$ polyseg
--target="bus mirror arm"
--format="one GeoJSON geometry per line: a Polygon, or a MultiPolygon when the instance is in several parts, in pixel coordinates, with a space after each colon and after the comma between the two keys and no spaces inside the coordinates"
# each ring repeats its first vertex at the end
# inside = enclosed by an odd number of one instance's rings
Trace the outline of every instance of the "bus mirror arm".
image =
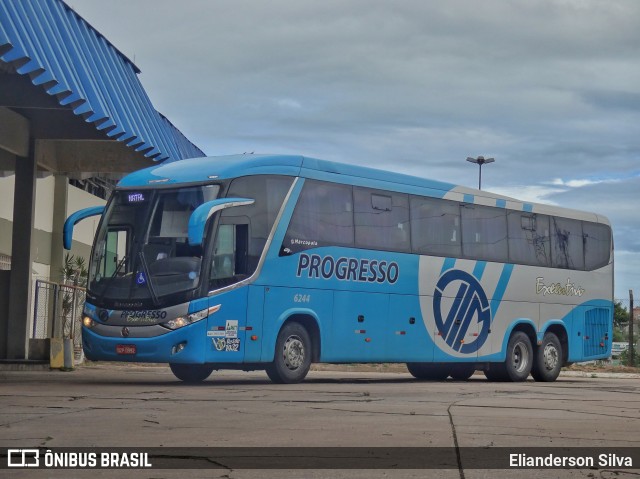
{"type": "Polygon", "coordinates": [[[80,210],[70,215],[65,221],[63,229],[63,248],[70,251],[72,245],[73,231],[75,224],[76,224],[86,218],[93,216],[102,215],[105,209],[105,206],[94,206],[96,207],[91,207],[80,210]]]}
{"type": "Polygon", "coordinates": [[[188,237],[190,246],[197,246],[202,245],[206,223],[211,216],[217,212],[227,208],[239,206],[245,206],[253,204],[256,200],[245,198],[221,198],[204,203],[196,208],[190,216],[188,226],[188,237]]]}

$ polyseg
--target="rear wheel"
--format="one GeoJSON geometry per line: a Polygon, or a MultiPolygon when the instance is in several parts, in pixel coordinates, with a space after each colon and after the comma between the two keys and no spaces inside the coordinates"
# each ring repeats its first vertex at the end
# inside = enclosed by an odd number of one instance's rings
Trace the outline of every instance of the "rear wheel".
{"type": "Polygon", "coordinates": [[[475,364],[467,364],[461,363],[459,364],[451,364],[449,370],[449,374],[453,379],[458,380],[466,380],[470,378],[474,374],[475,370],[475,364]]]}
{"type": "Polygon", "coordinates": [[[541,344],[537,349],[534,359],[531,374],[536,381],[547,382],[555,381],[559,375],[562,365],[563,352],[561,344],[557,336],[552,333],[546,333],[541,344]]]}
{"type": "Polygon", "coordinates": [[[449,368],[441,364],[425,363],[414,363],[407,363],[407,369],[416,379],[427,380],[445,380],[449,375],[449,368]]]}
{"type": "Polygon", "coordinates": [[[290,322],[285,325],[281,330],[277,338],[274,361],[266,367],[266,372],[270,379],[275,383],[287,384],[296,383],[303,381],[309,370],[311,363],[311,342],[310,337],[306,329],[300,323],[290,322]]]}
{"type": "Polygon", "coordinates": [[[485,376],[492,381],[509,381],[516,382],[525,381],[531,372],[533,361],[533,350],[530,339],[524,332],[516,331],[511,336],[507,345],[507,353],[505,363],[491,363],[489,369],[485,371],[485,376]]]}
{"type": "Polygon", "coordinates": [[[198,383],[203,381],[209,377],[215,367],[207,364],[170,364],[170,369],[177,378],[187,383],[198,383]]]}

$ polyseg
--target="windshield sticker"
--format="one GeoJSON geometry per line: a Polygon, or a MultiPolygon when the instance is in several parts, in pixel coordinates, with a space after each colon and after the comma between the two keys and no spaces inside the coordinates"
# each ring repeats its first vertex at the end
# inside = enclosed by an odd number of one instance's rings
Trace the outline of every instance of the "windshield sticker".
{"type": "Polygon", "coordinates": [[[399,265],[395,262],[390,262],[371,259],[362,259],[342,257],[336,259],[331,256],[326,256],[322,257],[317,254],[309,254],[301,253],[299,259],[297,269],[297,277],[305,276],[309,278],[318,278],[327,280],[334,278],[343,281],[372,282],[395,284],[399,277],[399,265]]]}
{"type": "Polygon", "coordinates": [[[136,278],[136,283],[139,285],[145,285],[147,281],[144,272],[141,271],[137,273],[136,278]]]}

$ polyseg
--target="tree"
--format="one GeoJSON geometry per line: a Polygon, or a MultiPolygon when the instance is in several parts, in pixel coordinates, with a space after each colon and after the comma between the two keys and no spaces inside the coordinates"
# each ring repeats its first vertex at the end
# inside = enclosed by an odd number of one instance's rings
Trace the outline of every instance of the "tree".
{"type": "Polygon", "coordinates": [[[86,262],[84,258],[79,256],[75,256],[66,252],[64,260],[64,264],[60,271],[62,283],[67,284],[83,286],[86,286],[87,275],[86,262]]]}
{"type": "Polygon", "coordinates": [[[626,307],[622,305],[621,301],[616,301],[614,304],[614,327],[621,329],[628,325],[629,319],[629,313],[626,307]]]}
{"type": "Polygon", "coordinates": [[[76,287],[83,287],[86,285],[87,273],[85,258],[68,254],[67,252],[64,259],[64,265],[60,271],[62,283],[71,287],[62,287],[62,302],[61,306],[62,310],[63,332],[63,336],[67,338],[74,336],[74,331],[73,322],[80,317],[77,310],[81,305],[84,298],[84,293],[76,287]]]}
{"type": "Polygon", "coordinates": [[[614,316],[613,320],[614,324],[613,335],[613,341],[620,342],[627,341],[628,335],[625,328],[627,327],[629,320],[629,313],[627,309],[622,305],[621,301],[616,301],[614,304],[614,316]]]}

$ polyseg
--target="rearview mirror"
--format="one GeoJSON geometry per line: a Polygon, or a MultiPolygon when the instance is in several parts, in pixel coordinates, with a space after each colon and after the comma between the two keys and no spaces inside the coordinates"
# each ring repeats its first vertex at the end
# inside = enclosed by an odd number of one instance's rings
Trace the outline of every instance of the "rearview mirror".
{"type": "Polygon", "coordinates": [[[70,251],[72,245],[73,231],[75,224],[88,217],[100,215],[104,212],[106,206],[97,206],[95,207],[91,207],[80,210],[74,213],[67,218],[64,224],[63,233],[63,248],[70,251]]]}
{"type": "Polygon", "coordinates": [[[244,206],[253,204],[256,200],[245,198],[222,198],[204,203],[194,210],[189,219],[188,228],[188,233],[189,245],[194,246],[201,245],[203,240],[205,226],[209,218],[216,212],[227,208],[239,206],[244,206]]]}

